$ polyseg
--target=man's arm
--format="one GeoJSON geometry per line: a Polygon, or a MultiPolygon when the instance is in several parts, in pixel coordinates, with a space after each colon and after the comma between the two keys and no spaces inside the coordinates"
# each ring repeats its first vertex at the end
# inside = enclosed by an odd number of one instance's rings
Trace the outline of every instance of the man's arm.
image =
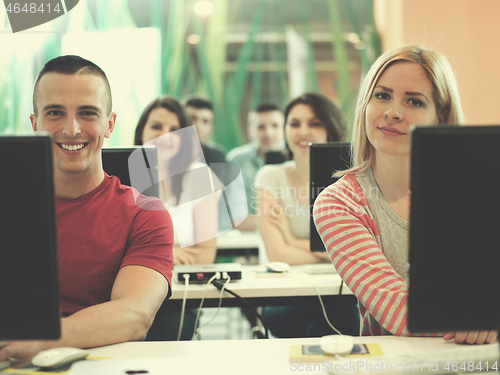
{"type": "Polygon", "coordinates": [[[119,271],[114,283],[110,301],[86,308],[66,318],[61,319],[62,329],[62,335],[60,339],[55,341],[19,341],[9,342],[0,349],[0,361],[10,358],[21,359],[31,358],[40,351],[54,347],[74,347],[83,348],[94,347],[129,341],[138,341],[144,339],[153,321],[157,311],[167,295],[169,286],[165,277],[155,270],[141,266],[126,266],[119,271]]]}

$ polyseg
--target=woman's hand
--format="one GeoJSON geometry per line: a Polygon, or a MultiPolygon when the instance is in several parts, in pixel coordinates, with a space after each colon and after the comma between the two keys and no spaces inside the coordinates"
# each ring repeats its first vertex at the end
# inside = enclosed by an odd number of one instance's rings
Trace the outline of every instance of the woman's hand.
{"type": "Polygon", "coordinates": [[[495,330],[488,331],[477,331],[457,332],[445,333],[442,338],[447,341],[454,339],[456,343],[479,344],[489,344],[496,340],[498,336],[498,332],[495,330]]]}

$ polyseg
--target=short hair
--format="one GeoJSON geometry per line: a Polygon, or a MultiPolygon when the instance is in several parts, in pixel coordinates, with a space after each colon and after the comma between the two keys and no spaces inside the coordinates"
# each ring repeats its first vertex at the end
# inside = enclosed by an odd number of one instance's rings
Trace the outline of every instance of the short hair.
{"type": "Polygon", "coordinates": [[[110,84],[104,71],[96,64],[79,56],[73,55],[66,55],[64,56],[60,56],[47,62],[40,72],[35,83],[33,93],[33,107],[35,116],[37,116],[38,85],[41,79],[46,73],[54,73],[70,75],[81,74],[87,74],[99,76],[104,80],[107,91],[107,101],[108,101],[106,110],[108,117],[112,109],[112,100],[110,84]]]}
{"type": "Polygon", "coordinates": [[[351,172],[360,172],[367,169],[373,162],[375,154],[372,146],[367,137],[365,119],[367,105],[371,98],[376,84],[381,76],[389,66],[399,62],[410,62],[418,64],[423,68],[433,87],[433,98],[436,108],[436,113],[438,117],[445,115],[445,124],[464,124],[464,118],[457,83],[452,69],[445,56],[436,51],[424,48],[417,45],[406,45],[389,50],[381,55],[371,66],[359,92],[355,111],[351,142],[351,168],[335,173],[336,177],[351,172]]]}
{"type": "MultiPolygon", "coordinates": [[[[346,133],[347,125],[346,121],[339,107],[337,106],[326,97],[320,93],[308,92],[290,101],[287,105],[284,112],[285,124],[287,123],[289,114],[293,107],[299,104],[309,105],[316,117],[324,127],[327,133],[327,142],[343,141],[346,133]]],[[[291,158],[293,155],[287,143],[285,144],[291,158]]]]}
{"type": "MultiPolygon", "coordinates": [[[[135,130],[134,145],[143,145],[142,135],[149,116],[152,111],[157,108],[163,108],[177,115],[181,129],[190,126],[182,106],[174,97],[163,95],[154,99],[146,106],[141,115],[135,130]]],[[[177,166],[176,169],[187,171],[194,158],[193,152],[194,146],[190,137],[181,137],[181,145],[178,153],[171,159],[169,163],[177,166]]],[[[182,191],[182,178],[172,178],[172,190],[178,202],[182,191]]]]}
{"type": "Polygon", "coordinates": [[[282,112],[281,108],[276,104],[274,103],[268,102],[263,103],[259,104],[255,110],[256,113],[263,113],[267,112],[276,111],[282,112]]]}
{"type": "Polygon", "coordinates": [[[190,95],[183,99],[184,108],[185,107],[190,106],[199,109],[207,109],[213,112],[213,105],[211,101],[207,98],[199,95],[190,95]]]}
{"type": "Polygon", "coordinates": [[[249,128],[256,118],[257,113],[264,113],[268,112],[277,111],[281,113],[283,113],[281,109],[277,104],[269,102],[265,102],[258,105],[256,109],[249,112],[247,116],[247,128],[249,128]]]}

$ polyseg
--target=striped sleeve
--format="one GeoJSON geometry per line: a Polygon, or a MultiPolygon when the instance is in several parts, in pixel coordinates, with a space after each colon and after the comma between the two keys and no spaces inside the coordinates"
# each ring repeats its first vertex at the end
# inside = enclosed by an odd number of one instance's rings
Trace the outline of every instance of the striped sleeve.
{"type": "Polygon", "coordinates": [[[314,207],[314,222],[323,241],[333,264],[346,284],[358,298],[360,311],[363,322],[362,335],[379,335],[391,333],[398,336],[411,336],[406,327],[406,305],[408,288],[406,282],[393,268],[381,250],[378,231],[366,199],[354,175],[348,174],[334,184],[325,189],[316,200],[314,207]]]}

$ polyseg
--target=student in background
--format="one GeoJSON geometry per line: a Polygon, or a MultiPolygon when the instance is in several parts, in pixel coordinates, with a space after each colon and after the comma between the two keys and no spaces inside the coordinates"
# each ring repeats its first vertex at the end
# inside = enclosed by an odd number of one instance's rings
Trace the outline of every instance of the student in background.
{"type": "MultiPolygon", "coordinates": [[[[258,204],[258,215],[259,227],[269,260],[285,262],[291,264],[309,264],[329,261],[328,254],[310,252],[309,231],[310,210],[309,201],[309,142],[321,143],[342,140],[346,130],[346,123],[339,109],[323,95],[316,93],[306,93],[291,101],[285,109],[285,135],[286,145],[292,159],[281,164],[263,166],[257,174],[256,181],[258,204]]],[[[295,307],[288,306],[264,308],[263,315],[273,335],[280,337],[305,337],[320,336],[334,333],[325,320],[319,304],[313,306],[295,307]]],[[[359,330],[359,319],[356,304],[341,305],[334,304],[326,306],[334,325],[343,333],[357,335],[359,330]]]]}
{"type": "MultiPolygon", "coordinates": [[[[188,121],[181,105],[176,99],[168,96],[162,96],[150,102],[143,112],[136,127],[134,145],[156,145],[158,151],[159,187],[160,195],[173,219],[175,234],[173,252],[173,264],[208,264],[214,262],[216,254],[216,238],[218,227],[218,203],[220,195],[213,194],[206,196],[206,190],[210,183],[207,179],[209,171],[205,164],[197,161],[196,140],[194,129],[188,125],[188,121]],[[194,245],[181,247],[183,240],[194,245]]],[[[161,311],[146,339],[155,341],[176,340],[180,321],[180,311],[161,311]]],[[[188,309],[185,314],[181,339],[190,340],[193,334],[196,312],[188,309]]]]}
{"type": "Polygon", "coordinates": [[[103,171],[101,152],[104,139],[110,137],[115,127],[116,113],[112,112],[111,90],[105,74],[97,65],[78,56],[62,56],[49,61],[39,74],[34,86],[33,97],[34,114],[30,116],[33,130],[47,132],[52,135],[53,143],[55,202],[57,233],[62,336],[59,340],[0,342],[0,362],[8,358],[25,359],[32,357],[42,350],[57,347],[71,347],[88,348],[128,341],[139,341],[144,339],[160,306],[171,293],[173,231],[170,217],[158,199],[140,195],[135,189],[121,184],[117,177],[108,175],[103,171]]]}
{"type": "MultiPolygon", "coordinates": [[[[314,206],[314,220],[334,265],[348,286],[358,298],[360,311],[363,319],[362,335],[376,335],[391,334],[401,336],[411,335],[406,329],[407,311],[406,306],[408,286],[408,227],[410,198],[409,183],[410,155],[410,125],[464,124],[464,120],[456,81],[452,69],[444,56],[437,52],[412,45],[391,49],[378,58],[370,69],[359,93],[353,128],[352,143],[352,167],[338,174],[344,176],[320,194],[314,206]]],[[[446,333],[443,339],[480,344],[493,342],[497,336],[497,331],[446,333]]]]}
{"type": "MultiPolygon", "coordinates": [[[[161,137],[169,133],[188,128],[188,121],[180,103],[172,97],[162,96],[150,102],[143,112],[136,127],[134,145],[150,144],[155,145],[158,151],[158,164],[160,195],[169,210],[190,202],[203,196],[200,190],[206,188],[197,173],[191,172],[207,166],[197,161],[196,145],[191,137],[177,132],[168,137],[161,137]]],[[[174,264],[208,264],[214,262],[216,251],[215,237],[202,241],[205,233],[217,234],[217,199],[205,199],[192,207],[192,212],[186,213],[184,225],[190,227],[195,246],[181,248],[179,245],[177,232],[186,228],[175,228],[176,223],[174,218],[174,229],[176,236],[174,247],[174,264]],[[206,220],[209,215],[211,220],[206,220]],[[213,228],[209,227],[214,222],[213,228]]]]}
{"type": "Polygon", "coordinates": [[[225,161],[226,151],[224,147],[210,140],[214,130],[214,114],[212,102],[204,97],[192,95],[183,99],[184,108],[190,125],[195,125],[199,139],[201,143],[204,157],[207,164],[214,163],[224,163],[225,161]]]}
{"type": "Polygon", "coordinates": [[[249,142],[242,146],[235,148],[228,153],[226,158],[227,162],[237,165],[240,169],[243,177],[247,199],[247,207],[249,216],[236,228],[243,230],[255,230],[257,227],[257,221],[255,215],[256,204],[255,193],[253,185],[257,172],[265,163],[266,152],[271,151],[280,151],[284,149],[283,133],[284,121],[283,113],[277,104],[271,103],[262,103],[253,111],[249,113],[247,127],[249,142]]]}

